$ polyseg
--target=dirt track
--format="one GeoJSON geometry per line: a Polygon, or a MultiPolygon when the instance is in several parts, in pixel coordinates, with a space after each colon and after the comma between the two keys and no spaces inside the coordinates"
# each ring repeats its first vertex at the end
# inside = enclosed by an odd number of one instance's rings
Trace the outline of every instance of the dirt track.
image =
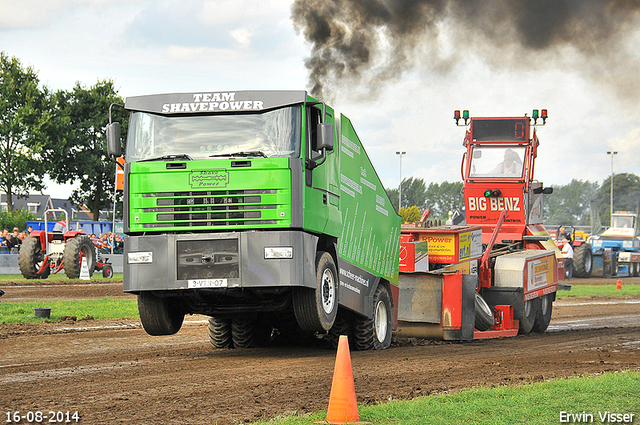
{"type": "MultiPolygon", "coordinates": [[[[0,405],[4,411],[78,411],[83,423],[212,423],[225,424],[295,413],[302,414],[327,407],[335,356],[334,351],[324,347],[251,349],[247,350],[212,350],[208,342],[205,317],[192,316],[179,333],[170,337],[152,337],[147,335],[136,320],[66,322],[32,325],[0,325],[0,405]]],[[[567,299],[556,302],[549,332],[543,335],[535,334],[513,338],[456,343],[415,340],[399,340],[386,352],[351,352],[357,397],[360,403],[375,403],[479,386],[506,385],[616,370],[640,370],[640,296],[623,299],[567,299]]],[[[2,286],[7,292],[2,301],[60,298],[98,298],[106,296],[122,296],[120,282],[86,285],[2,286]]],[[[573,280],[577,284],[613,284],[610,280],[573,280]]],[[[624,279],[625,283],[640,283],[640,279],[624,279]]]]}

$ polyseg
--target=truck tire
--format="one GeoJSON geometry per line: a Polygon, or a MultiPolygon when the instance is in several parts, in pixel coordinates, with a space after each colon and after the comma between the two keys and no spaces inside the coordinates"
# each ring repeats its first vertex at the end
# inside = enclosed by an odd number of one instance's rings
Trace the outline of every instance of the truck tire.
{"type": "Polygon", "coordinates": [[[232,348],[231,325],[231,318],[211,316],[208,321],[209,337],[210,343],[213,348],[219,349],[232,348]]]}
{"type": "Polygon", "coordinates": [[[518,334],[528,334],[532,331],[534,326],[537,313],[539,309],[539,305],[540,301],[538,297],[524,302],[524,310],[522,313],[522,318],[519,322],[519,329],[518,334]]]}
{"type": "Polygon", "coordinates": [[[332,348],[337,349],[340,335],[347,335],[350,345],[353,346],[353,323],[354,319],[353,315],[343,309],[339,310],[335,320],[334,324],[328,333],[328,339],[330,344],[332,348]]]}
{"type": "Polygon", "coordinates": [[[162,297],[158,297],[149,292],[142,292],[137,296],[138,304],[138,310],[143,327],[148,334],[153,336],[170,335],[177,333],[181,328],[184,318],[184,313],[170,298],[162,297]]]}
{"type": "Polygon", "coordinates": [[[546,331],[549,325],[551,319],[553,303],[553,294],[547,294],[540,298],[540,302],[538,303],[538,307],[534,324],[532,330],[538,333],[542,333],[546,331]]]}
{"type": "Polygon", "coordinates": [[[19,267],[22,275],[27,279],[43,279],[48,277],[50,273],[50,267],[45,267],[39,274],[38,272],[42,266],[46,255],[46,253],[42,250],[39,237],[35,237],[31,236],[24,239],[19,254],[19,267]]]}
{"type": "Polygon", "coordinates": [[[583,243],[574,249],[574,260],[573,262],[575,271],[574,276],[580,278],[586,278],[590,277],[592,269],[593,262],[592,253],[592,249],[591,244],[583,243]]]}
{"type": "Polygon", "coordinates": [[[318,332],[327,331],[332,327],[336,317],[338,308],[337,285],[337,273],[335,264],[331,255],[327,252],[319,251],[316,256],[316,288],[296,287],[293,290],[293,305],[296,318],[301,328],[306,331],[316,331],[318,332]]]}
{"type": "Polygon", "coordinates": [[[231,332],[233,347],[235,348],[242,349],[258,347],[266,345],[270,336],[271,329],[269,329],[269,335],[266,334],[266,328],[263,324],[262,321],[250,316],[240,315],[242,316],[234,316],[231,320],[231,332]]]}
{"type": "Polygon", "coordinates": [[[80,277],[82,258],[86,256],[87,265],[90,277],[93,274],[96,262],[96,253],[95,248],[89,237],[83,234],[67,239],[63,254],[63,261],[65,273],[69,279],[77,279],[80,277]]]}
{"type": "Polygon", "coordinates": [[[489,306],[479,293],[475,292],[475,328],[479,331],[486,331],[492,328],[495,323],[493,314],[491,309],[489,306]]]}
{"type": "Polygon", "coordinates": [[[357,318],[354,324],[354,348],[357,350],[380,350],[388,348],[391,345],[393,320],[393,309],[390,296],[388,291],[384,285],[378,285],[373,298],[373,316],[371,319],[365,318],[357,318]]]}

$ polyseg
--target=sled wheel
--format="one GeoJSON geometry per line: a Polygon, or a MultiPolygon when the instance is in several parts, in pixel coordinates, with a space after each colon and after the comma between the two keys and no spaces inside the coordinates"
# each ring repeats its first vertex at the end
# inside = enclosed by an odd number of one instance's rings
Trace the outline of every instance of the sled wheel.
{"type": "Polygon", "coordinates": [[[181,328],[184,318],[184,314],[180,308],[169,298],[163,297],[158,297],[151,293],[147,292],[143,292],[138,295],[138,310],[143,327],[148,334],[156,336],[165,335],[171,335],[177,333],[181,328]]]}
{"type": "Polygon", "coordinates": [[[102,270],[102,274],[104,278],[112,278],[114,274],[114,272],[113,268],[110,264],[106,264],[108,265],[103,266],[102,270]]]}
{"type": "Polygon", "coordinates": [[[391,344],[392,332],[393,309],[389,293],[385,286],[379,284],[373,298],[373,318],[356,319],[354,327],[354,347],[358,350],[379,350],[388,348],[391,344]]]}
{"type": "Polygon", "coordinates": [[[39,271],[42,267],[46,253],[42,250],[39,237],[30,236],[24,239],[19,254],[19,267],[22,274],[26,279],[43,279],[48,277],[50,273],[50,266],[45,267],[39,274],[39,271]]]}
{"type": "Polygon", "coordinates": [[[536,332],[541,333],[545,332],[549,325],[551,319],[553,302],[552,294],[548,294],[540,298],[540,302],[538,303],[538,307],[535,320],[534,325],[532,330],[536,332]]]}
{"type": "Polygon", "coordinates": [[[489,306],[479,293],[475,292],[475,328],[479,331],[486,331],[493,327],[495,323],[493,314],[491,309],[489,306]]]}
{"type": "Polygon", "coordinates": [[[332,327],[336,317],[338,308],[337,293],[337,273],[335,263],[330,253],[319,251],[316,256],[316,288],[298,287],[294,288],[293,293],[293,301],[295,316],[301,328],[306,331],[327,331],[332,327]]]}
{"type": "Polygon", "coordinates": [[[96,260],[96,255],[95,248],[90,238],[86,235],[77,235],[77,236],[67,239],[63,254],[63,266],[66,274],[69,279],[79,279],[81,271],[82,259],[86,258],[87,267],[90,276],[92,275],[95,268],[96,260]]]}
{"type": "Polygon", "coordinates": [[[524,302],[524,310],[522,316],[522,318],[519,322],[519,330],[518,334],[528,334],[532,331],[535,321],[540,301],[537,297],[536,299],[529,300],[524,302]]]}
{"type": "Polygon", "coordinates": [[[213,316],[209,317],[208,326],[210,343],[212,347],[217,349],[232,348],[231,325],[231,318],[213,316]]]}

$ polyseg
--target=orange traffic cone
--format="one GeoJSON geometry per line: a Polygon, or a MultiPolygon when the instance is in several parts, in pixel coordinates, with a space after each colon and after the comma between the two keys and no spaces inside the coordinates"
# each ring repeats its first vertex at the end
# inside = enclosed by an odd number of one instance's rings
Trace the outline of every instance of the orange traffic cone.
{"type": "Polygon", "coordinates": [[[357,405],[354,382],[348,343],[348,339],[346,335],[340,335],[339,340],[335,365],[328,409],[327,414],[327,422],[331,424],[353,423],[359,421],[359,415],[357,405]]]}
{"type": "Polygon", "coordinates": [[[622,288],[622,282],[619,278],[616,283],[616,288],[617,290],[621,290],[622,288]]]}

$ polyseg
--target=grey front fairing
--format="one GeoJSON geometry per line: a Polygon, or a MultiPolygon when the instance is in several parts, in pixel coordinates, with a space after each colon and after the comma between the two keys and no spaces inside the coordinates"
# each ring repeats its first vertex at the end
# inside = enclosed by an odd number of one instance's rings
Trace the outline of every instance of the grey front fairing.
{"type": "Polygon", "coordinates": [[[210,234],[175,234],[140,236],[131,236],[125,239],[123,288],[125,292],[158,291],[210,288],[263,288],[289,286],[304,286],[315,288],[316,284],[315,267],[315,260],[317,237],[305,232],[294,230],[278,231],[214,233],[210,234]],[[292,258],[265,258],[265,248],[292,247],[292,258]],[[138,263],[130,263],[133,256],[150,253],[150,262],[138,263]]]}

